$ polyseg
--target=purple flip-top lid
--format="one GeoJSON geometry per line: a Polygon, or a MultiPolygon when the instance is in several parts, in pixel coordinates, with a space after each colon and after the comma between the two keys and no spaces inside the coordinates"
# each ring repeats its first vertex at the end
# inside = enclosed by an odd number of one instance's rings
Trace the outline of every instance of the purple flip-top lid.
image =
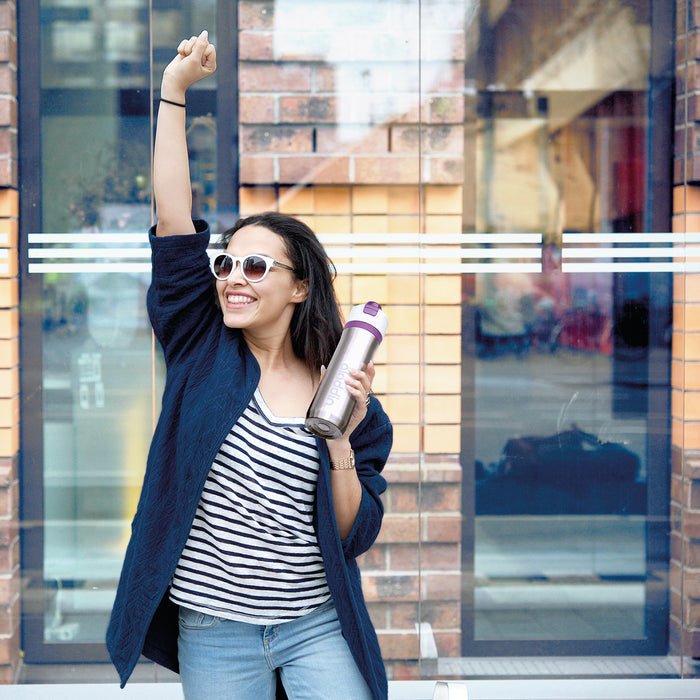
{"type": "Polygon", "coordinates": [[[377,339],[381,342],[386,332],[388,325],[388,319],[377,302],[372,301],[355,306],[351,310],[347,321],[344,327],[357,327],[365,329],[374,334],[377,339]]]}

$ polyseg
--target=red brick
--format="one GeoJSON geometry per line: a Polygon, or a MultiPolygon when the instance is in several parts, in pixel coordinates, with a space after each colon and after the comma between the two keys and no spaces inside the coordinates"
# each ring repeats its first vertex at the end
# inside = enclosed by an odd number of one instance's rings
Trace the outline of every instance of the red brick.
{"type": "Polygon", "coordinates": [[[241,123],[269,124],[274,122],[274,113],[275,97],[267,95],[241,95],[239,98],[239,119],[241,123]]]}
{"type": "Polygon", "coordinates": [[[12,35],[16,35],[16,2],[0,2],[0,30],[8,30],[12,35]]]}
{"type": "Polygon", "coordinates": [[[364,184],[414,184],[420,181],[420,172],[419,159],[415,157],[386,155],[377,157],[355,157],[355,181],[364,184]]]}
{"type": "Polygon", "coordinates": [[[379,632],[378,636],[383,659],[415,659],[419,658],[419,640],[417,632],[401,633],[395,633],[379,632]]]}
{"type": "MultiPolygon", "coordinates": [[[[682,646],[681,635],[681,625],[680,620],[671,618],[669,622],[669,650],[671,654],[680,654],[682,646]]],[[[685,649],[681,652],[685,655],[685,649]]]]}
{"type": "Polygon", "coordinates": [[[687,149],[688,150],[692,149],[692,140],[689,140],[686,144],[685,138],[693,139],[693,125],[677,124],[674,130],[674,157],[684,157],[687,149]]]}
{"type": "Polygon", "coordinates": [[[700,114],[699,108],[698,95],[683,95],[676,101],[677,113],[677,123],[693,122],[697,120],[700,114]]]}
{"type": "Polygon", "coordinates": [[[405,629],[414,630],[415,626],[418,622],[418,603],[394,603],[388,607],[389,621],[391,629],[405,629]]]}
{"type": "Polygon", "coordinates": [[[401,515],[385,514],[377,542],[403,542],[418,543],[420,531],[420,519],[414,515],[407,516],[401,515]]]}
{"type": "Polygon", "coordinates": [[[459,510],[461,505],[461,484],[423,484],[419,492],[417,484],[393,484],[389,490],[389,499],[391,511],[395,513],[417,513],[419,509],[424,513],[447,510],[452,511],[459,510]],[[420,496],[420,507],[418,502],[420,496]]]}
{"type": "Polygon", "coordinates": [[[270,33],[258,34],[244,32],[240,34],[238,43],[239,57],[241,61],[253,60],[262,61],[271,61],[274,57],[274,48],[273,34],[270,33]]]}
{"type": "Polygon", "coordinates": [[[7,63],[0,63],[0,94],[8,94],[14,96],[17,94],[17,77],[15,68],[11,65],[7,63]]]}
{"type": "Polygon", "coordinates": [[[0,458],[0,488],[7,488],[18,478],[17,463],[17,457],[12,457],[0,458]]]}
{"type": "Polygon", "coordinates": [[[700,599],[700,570],[696,569],[685,568],[682,573],[682,578],[684,587],[683,592],[686,597],[696,599],[700,599]]]}
{"type": "Polygon", "coordinates": [[[19,595],[19,572],[18,571],[0,576],[0,607],[13,604],[19,595]]]}
{"type": "Polygon", "coordinates": [[[375,629],[386,629],[388,625],[389,608],[393,606],[391,604],[380,602],[367,602],[367,609],[375,629]]]}
{"type": "Polygon", "coordinates": [[[680,591],[683,584],[683,570],[678,561],[671,561],[669,564],[669,584],[670,588],[680,591]]]}
{"type": "Polygon", "coordinates": [[[682,561],[683,553],[683,540],[681,535],[677,532],[671,532],[669,537],[670,541],[670,555],[671,559],[680,562],[682,561]]]}
{"type": "Polygon", "coordinates": [[[19,663],[20,659],[19,654],[15,660],[14,658],[12,664],[4,666],[0,666],[0,685],[8,685],[17,683],[17,678],[19,670],[19,663]]]}
{"type": "Polygon", "coordinates": [[[679,504],[683,504],[683,483],[682,479],[675,475],[672,475],[671,482],[671,501],[679,504]]]}
{"type": "Polygon", "coordinates": [[[462,97],[446,96],[437,96],[430,99],[429,106],[428,122],[433,124],[442,123],[464,124],[464,101],[462,97]]]}
{"type": "Polygon", "coordinates": [[[673,445],[671,452],[671,470],[672,474],[679,476],[683,476],[683,462],[684,458],[681,450],[674,446],[673,445]]]}
{"type": "Polygon", "coordinates": [[[383,570],[387,568],[387,547],[390,545],[383,545],[374,543],[376,544],[359,557],[357,561],[362,570],[383,570]]]}
{"type": "Polygon", "coordinates": [[[700,511],[687,510],[683,519],[684,535],[692,540],[700,540],[700,511]]]}
{"type": "Polygon", "coordinates": [[[697,32],[693,32],[688,38],[687,43],[688,59],[691,60],[695,59],[696,60],[700,58],[700,36],[697,32]]]}
{"type": "Polygon", "coordinates": [[[684,616],[683,614],[684,623],[687,627],[700,629],[700,600],[690,598],[686,598],[684,606],[684,616]]]}
{"type": "Polygon", "coordinates": [[[462,480],[462,469],[457,458],[450,459],[441,455],[432,464],[430,460],[426,460],[426,464],[424,468],[424,482],[447,482],[460,483],[462,480]]]}
{"type": "Polygon", "coordinates": [[[399,680],[403,681],[410,680],[419,680],[423,677],[420,662],[416,660],[412,663],[404,661],[390,661],[385,664],[388,678],[392,680],[399,680]]]}
{"type": "Polygon", "coordinates": [[[438,515],[430,514],[423,518],[423,523],[424,541],[429,542],[461,542],[461,525],[462,521],[461,514],[456,513],[451,515],[442,514],[438,515]]]}
{"type": "Polygon", "coordinates": [[[388,508],[394,513],[405,512],[417,513],[419,509],[419,505],[418,501],[420,492],[417,484],[393,484],[388,491],[388,508]]]}
{"type": "Polygon", "coordinates": [[[449,574],[443,572],[438,574],[427,574],[423,575],[425,591],[425,598],[428,600],[453,600],[457,601],[461,599],[461,591],[462,579],[461,574],[457,573],[449,574]]]}
{"type": "Polygon", "coordinates": [[[312,184],[347,184],[350,180],[350,162],[348,157],[298,156],[281,156],[279,160],[279,182],[286,184],[297,184],[302,182],[312,184]]]}
{"type": "Polygon", "coordinates": [[[673,164],[673,185],[679,185],[684,183],[688,180],[684,173],[686,162],[684,159],[676,159],[673,164]]]}
{"type": "Polygon", "coordinates": [[[11,666],[17,664],[19,660],[19,633],[13,633],[15,634],[4,636],[0,636],[0,665],[7,666],[11,666]]]}
{"type": "Polygon", "coordinates": [[[683,598],[679,591],[675,590],[671,590],[669,595],[670,605],[670,614],[680,620],[683,616],[683,598]]]}
{"type": "Polygon", "coordinates": [[[433,601],[422,601],[421,608],[421,621],[429,623],[434,630],[443,629],[459,629],[461,625],[461,614],[460,605],[453,602],[433,601]]]}
{"type": "Polygon", "coordinates": [[[430,180],[431,184],[462,184],[464,181],[464,159],[461,157],[445,157],[433,156],[429,158],[430,164],[430,180]]]}
{"type": "Polygon", "coordinates": [[[307,95],[303,96],[284,96],[280,98],[280,123],[311,123],[315,124],[322,123],[335,123],[337,116],[337,101],[335,96],[320,96],[307,95]]]}
{"type": "Polygon", "coordinates": [[[419,599],[419,580],[417,575],[389,574],[366,575],[362,577],[364,597],[369,601],[413,601],[419,599]]]}
{"type": "Polygon", "coordinates": [[[6,487],[0,486],[0,517],[10,515],[16,511],[18,507],[19,493],[19,485],[17,481],[15,481],[6,487]]]}
{"type": "Polygon", "coordinates": [[[696,541],[689,541],[685,540],[683,551],[684,559],[683,559],[685,566],[693,568],[700,568],[700,542],[696,541]]]}
{"type": "Polygon", "coordinates": [[[416,541],[406,544],[395,544],[389,545],[389,570],[403,570],[401,571],[413,570],[417,571],[420,568],[423,555],[424,544],[419,548],[416,541]]]}
{"type": "Polygon", "coordinates": [[[274,25],[274,0],[266,2],[239,0],[238,7],[239,27],[241,30],[250,29],[271,29],[274,25]]]}
{"type": "Polygon", "coordinates": [[[686,478],[698,480],[700,481],[700,459],[694,455],[685,459],[684,471],[686,478]]]}
{"type": "MultiPolygon", "coordinates": [[[[307,66],[301,66],[296,64],[280,63],[265,63],[257,64],[245,63],[240,66],[239,75],[239,88],[241,92],[309,92],[311,88],[311,68],[307,66]]],[[[308,100],[312,98],[292,98],[295,99],[308,100]]],[[[284,119],[283,121],[298,121],[296,120],[284,119]]]]}
{"type": "Polygon", "coordinates": [[[433,633],[439,657],[453,658],[461,656],[461,632],[457,630],[451,631],[435,631],[434,629],[433,633]]]}
{"type": "Polygon", "coordinates": [[[21,607],[20,598],[18,597],[11,605],[0,610],[0,637],[7,636],[17,633],[20,624],[21,612],[21,607]]]}
{"type": "Polygon", "coordinates": [[[447,544],[431,542],[421,544],[421,566],[424,570],[429,571],[450,570],[459,569],[461,565],[460,559],[461,543],[447,543],[447,544]]]}
{"type": "Polygon", "coordinates": [[[461,485],[450,483],[432,483],[430,484],[424,484],[421,490],[421,506],[422,510],[427,512],[438,511],[459,511],[461,507],[461,485]]]}
{"type": "Polygon", "coordinates": [[[241,146],[241,151],[245,153],[260,153],[281,154],[310,152],[313,147],[313,131],[311,127],[278,126],[244,126],[240,128],[241,146]]]}
{"type": "Polygon", "coordinates": [[[4,96],[0,96],[0,126],[6,126],[17,127],[17,106],[16,99],[12,96],[2,95],[4,96]]]}
{"type": "Polygon", "coordinates": [[[0,62],[6,62],[16,66],[17,64],[17,44],[16,39],[13,33],[9,31],[0,29],[0,62]]]}
{"type": "Polygon", "coordinates": [[[421,149],[424,154],[443,152],[461,154],[464,146],[464,134],[462,125],[444,125],[419,127],[419,126],[399,126],[391,128],[391,152],[396,153],[418,153],[419,145],[419,137],[421,142],[421,149]]]}
{"type": "Polygon", "coordinates": [[[269,156],[244,156],[242,155],[240,159],[240,174],[241,184],[267,184],[275,182],[274,158],[269,156]]]}
{"type": "Polygon", "coordinates": [[[18,157],[17,134],[16,130],[9,128],[0,128],[0,153],[7,156],[8,155],[14,159],[18,157]]]}
{"type": "Polygon", "coordinates": [[[687,489],[687,493],[688,497],[687,502],[688,507],[692,509],[700,509],[700,480],[693,479],[688,482],[687,489]]]}
{"type": "Polygon", "coordinates": [[[0,546],[0,574],[14,572],[20,564],[20,544],[19,537],[16,537],[15,540],[10,543],[6,546],[0,546]]]}
{"type": "Polygon", "coordinates": [[[315,85],[318,92],[337,92],[338,88],[338,71],[334,65],[317,65],[315,73],[315,85]]]}
{"type": "Polygon", "coordinates": [[[15,159],[0,156],[0,187],[12,187],[14,188],[18,186],[17,171],[17,163],[15,159]]]}
{"type": "Polygon", "coordinates": [[[700,658],[700,629],[688,629],[686,628],[683,635],[684,639],[683,651],[686,658],[700,658]]]}
{"type": "Polygon", "coordinates": [[[16,513],[11,515],[0,517],[0,547],[8,547],[14,542],[18,535],[19,531],[18,518],[16,513]]]}
{"type": "Polygon", "coordinates": [[[700,182],[700,153],[695,152],[691,155],[688,160],[688,164],[690,168],[690,171],[688,175],[689,180],[695,183],[700,182]]]}

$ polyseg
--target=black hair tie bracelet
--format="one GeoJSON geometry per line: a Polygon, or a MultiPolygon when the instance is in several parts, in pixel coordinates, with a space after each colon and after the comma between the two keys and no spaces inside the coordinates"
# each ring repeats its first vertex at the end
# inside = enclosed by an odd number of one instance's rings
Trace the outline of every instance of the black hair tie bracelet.
{"type": "Polygon", "coordinates": [[[165,98],[161,97],[159,101],[164,102],[171,105],[183,108],[186,108],[186,104],[173,101],[169,100],[165,98]]]}

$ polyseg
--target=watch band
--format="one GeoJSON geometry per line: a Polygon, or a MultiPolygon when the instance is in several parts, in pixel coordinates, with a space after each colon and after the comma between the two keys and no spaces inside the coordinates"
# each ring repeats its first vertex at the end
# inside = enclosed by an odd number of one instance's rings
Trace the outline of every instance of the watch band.
{"type": "Polygon", "coordinates": [[[351,470],[355,469],[355,461],[354,452],[351,448],[349,455],[345,458],[341,460],[335,461],[331,460],[330,465],[330,469],[335,471],[346,470],[351,470]]]}

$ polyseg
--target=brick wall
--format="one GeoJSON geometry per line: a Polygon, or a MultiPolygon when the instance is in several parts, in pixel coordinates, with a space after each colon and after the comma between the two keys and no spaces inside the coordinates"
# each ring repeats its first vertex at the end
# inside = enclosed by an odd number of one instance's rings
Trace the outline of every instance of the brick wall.
{"type": "Polygon", "coordinates": [[[19,341],[18,240],[17,121],[17,61],[16,10],[14,2],[0,2],[0,683],[11,683],[15,678],[19,664],[20,580],[18,510],[19,506],[18,461],[19,439],[19,341]]]}
{"type": "Polygon", "coordinates": [[[461,470],[459,466],[461,405],[461,280],[459,276],[344,273],[350,263],[406,262],[393,256],[387,235],[425,233],[456,238],[464,231],[464,82],[465,30],[457,23],[453,29],[440,20],[433,31],[426,17],[423,27],[423,82],[419,91],[416,47],[404,47],[411,10],[391,3],[363,4],[354,36],[346,4],[326,3],[311,27],[306,12],[276,17],[281,7],[268,0],[245,0],[239,3],[241,213],[246,214],[273,208],[304,219],[319,235],[340,272],[335,288],[344,310],[371,299],[381,302],[389,318],[389,332],[375,359],[379,370],[373,387],[395,425],[394,451],[385,472],[389,485],[385,498],[386,516],[378,542],[362,560],[364,588],[391,678],[417,677],[421,646],[452,657],[461,653],[461,470]],[[372,260],[352,254],[353,235],[372,234],[372,260]],[[341,234],[347,238],[344,244],[327,243],[323,237],[341,234]],[[324,59],[332,45],[332,61],[324,59]]]}
{"type": "MultiPolygon", "coordinates": [[[[672,652],[688,658],[700,659],[700,273],[687,273],[674,278],[674,317],[672,380],[672,438],[673,460],[671,492],[671,559],[670,566],[671,612],[670,637],[672,652]]],[[[677,68],[673,226],[675,232],[697,232],[700,228],[700,113],[697,107],[700,96],[700,3],[680,0],[677,4],[677,35],[676,56],[677,68]]]]}

